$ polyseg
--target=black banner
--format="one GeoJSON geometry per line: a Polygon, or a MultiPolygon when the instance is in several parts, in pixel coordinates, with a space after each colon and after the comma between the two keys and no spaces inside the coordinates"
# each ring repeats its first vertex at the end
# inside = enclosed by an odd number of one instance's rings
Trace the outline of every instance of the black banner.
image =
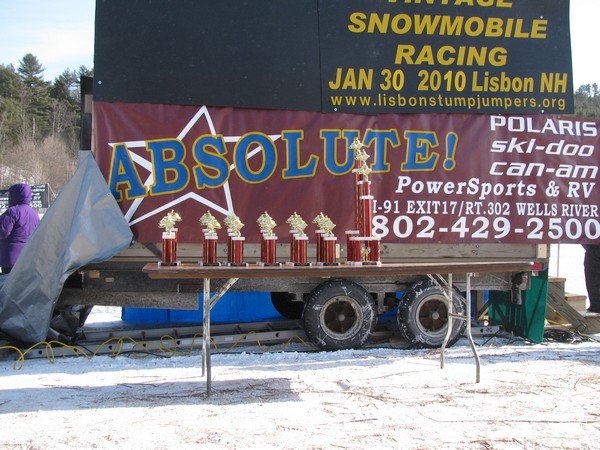
{"type": "Polygon", "coordinates": [[[106,101],[137,102],[143,103],[233,106],[317,111],[321,109],[317,0],[221,0],[217,1],[203,0],[97,0],[96,7],[94,78],[94,100],[106,101]]]}
{"type": "Polygon", "coordinates": [[[97,101],[215,106],[371,114],[400,113],[573,113],[573,99],[568,0],[252,0],[246,1],[170,0],[98,0],[96,6],[95,74],[94,96],[97,101]]]}

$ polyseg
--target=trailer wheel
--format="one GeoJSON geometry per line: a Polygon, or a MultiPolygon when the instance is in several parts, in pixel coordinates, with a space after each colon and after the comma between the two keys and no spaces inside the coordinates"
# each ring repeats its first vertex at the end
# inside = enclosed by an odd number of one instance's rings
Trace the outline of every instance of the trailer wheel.
{"type": "Polygon", "coordinates": [[[320,285],[311,292],[306,302],[303,313],[304,330],[311,341],[322,350],[335,350],[357,348],[361,347],[371,335],[375,328],[377,320],[376,308],[373,300],[369,293],[361,286],[351,281],[342,279],[328,281],[320,285]]]}
{"type": "MultiPolygon", "coordinates": [[[[409,342],[421,347],[433,348],[442,347],[448,328],[448,311],[445,297],[438,286],[429,280],[423,280],[414,284],[405,294],[400,301],[398,307],[397,320],[401,335],[409,342]]],[[[466,321],[455,318],[452,323],[452,332],[447,345],[452,346],[464,332],[466,327],[466,321]]],[[[465,305],[456,292],[453,296],[453,314],[465,315],[465,305]]]]}
{"type": "Polygon", "coordinates": [[[271,292],[271,300],[276,311],[284,317],[291,320],[301,319],[304,306],[304,303],[300,301],[294,301],[295,296],[293,294],[286,292],[271,292]]]}

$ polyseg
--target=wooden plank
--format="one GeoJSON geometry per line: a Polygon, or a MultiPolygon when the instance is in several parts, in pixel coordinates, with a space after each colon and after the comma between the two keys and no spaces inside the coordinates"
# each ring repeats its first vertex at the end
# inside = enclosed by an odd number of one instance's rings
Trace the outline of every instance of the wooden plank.
{"type": "Polygon", "coordinates": [[[251,265],[243,267],[215,266],[203,266],[196,264],[182,264],[178,266],[162,266],[156,263],[146,264],[142,270],[151,278],[156,279],[253,278],[319,277],[323,278],[338,277],[362,277],[394,275],[457,274],[492,272],[519,272],[532,270],[534,263],[530,261],[508,261],[504,260],[490,261],[468,261],[462,260],[456,261],[449,260],[441,262],[419,262],[372,265],[352,265],[322,266],[318,265],[302,266],[281,265],[273,267],[269,266],[251,265]]]}
{"type": "Polygon", "coordinates": [[[582,315],[564,299],[564,293],[562,298],[554,292],[551,296],[551,283],[549,286],[549,292],[547,300],[547,304],[555,311],[564,318],[579,332],[591,334],[600,333],[600,318],[589,318],[582,315]]]}

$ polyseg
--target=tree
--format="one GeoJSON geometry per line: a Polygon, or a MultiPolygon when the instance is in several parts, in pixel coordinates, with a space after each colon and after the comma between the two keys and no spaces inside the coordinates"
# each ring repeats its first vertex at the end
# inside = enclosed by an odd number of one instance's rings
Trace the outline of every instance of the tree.
{"type": "Polygon", "coordinates": [[[33,139],[46,137],[50,130],[50,120],[52,109],[52,105],[50,99],[50,83],[43,80],[42,74],[45,70],[34,55],[29,53],[24,56],[19,65],[18,72],[21,78],[23,85],[21,100],[23,109],[23,131],[29,132],[33,139]]]}
{"type": "Polygon", "coordinates": [[[12,65],[7,66],[0,64],[0,158],[6,144],[13,143],[17,140],[18,121],[21,115],[20,104],[20,97],[22,90],[22,84],[19,76],[12,65]]]}
{"type": "Polygon", "coordinates": [[[13,64],[5,65],[0,63],[0,98],[7,98],[18,99],[20,95],[22,89],[22,85],[21,80],[18,74],[12,65],[13,64]]]}
{"type": "Polygon", "coordinates": [[[578,117],[587,118],[600,118],[600,89],[597,83],[581,85],[575,92],[574,97],[575,110],[574,115],[578,117]]]}
{"type": "Polygon", "coordinates": [[[79,93],[79,77],[77,72],[66,69],[55,79],[50,91],[50,95],[52,99],[51,129],[50,136],[61,136],[71,146],[75,146],[79,130],[79,112],[80,108],[79,93]]]}

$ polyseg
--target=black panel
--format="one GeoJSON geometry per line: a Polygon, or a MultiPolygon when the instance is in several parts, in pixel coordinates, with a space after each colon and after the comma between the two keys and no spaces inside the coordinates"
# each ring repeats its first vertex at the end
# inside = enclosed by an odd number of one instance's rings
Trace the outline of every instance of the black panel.
{"type": "Polygon", "coordinates": [[[318,35],[317,0],[211,0],[97,0],[96,11],[95,71],[94,99],[98,101],[110,101],[250,107],[320,111],[321,107],[318,35]]]}

